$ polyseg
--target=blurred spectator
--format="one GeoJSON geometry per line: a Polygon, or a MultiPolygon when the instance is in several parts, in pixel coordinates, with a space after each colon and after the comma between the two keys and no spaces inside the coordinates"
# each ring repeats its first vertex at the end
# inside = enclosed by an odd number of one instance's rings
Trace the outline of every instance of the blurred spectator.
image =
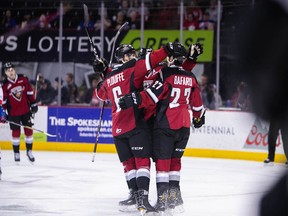
{"type": "MultiPolygon", "coordinates": [[[[210,0],[210,2],[209,9],[208,7],[205,11],[205,13],[209,13],[210,19],[215,23],[217,23],[218,15],[218,7],[217,9],[218,5],[217,0],[210,0]]],[[[223,10],[223,6],[221,3],[220,8],[220,21],[221,19],[223,10]]]]}
{"type": "Polygon", "coordinates": [[[87,25],[87,29],[90,30],[94,30],[94,23],[93,16],[91,12],[89,12],[89,16],[86,18],[89,20],[86,20],[87,24],[86,22],[85,24],[85,20],[81,20],[78,26],[77,25],[77,30],[84,30],[84,28],[85,26],[83,25],[87,25]]]}
{"type": "MultiPolygon", "coordinates": [[[[245,14],[244,27],[238,38],[234,43],[238,45],[239,54],[238,63],[239,71],[243,71],[243,75],[248,82],[251,98],[251,103],[253,108],[253,112],[262,119],[279,122],[282,126],[288,123],[288,108],[287,73],[287,66],[286,59],[288,55],[288,12],[287,1],[260,1],[260,4],[255,4],[250,14],[245,14]],[[247,47],[254,47],[251,51],[247,52],[247,47]],[[269,31],[265,28],[269,25],[269,31]],[[269,55],[266,53],[274,53],[269,55]]],[[[261,198],[260,203],[259,216],[263,216],[288,215],[287,202],[288,204],[288,191],[287,189],[288,175],[287,169],[272,186],[261,198]]],[[[287,124],[286,129],[281,130],[281,135],[288,137],[287,124]]]]}
{"type": "Polygon", "coordinates": [[[85,99],[87,91],[87,86],[85,81],[84,79],[82,83],[80,87],[79,85],[78,91],[78,93],[77,100],[78,98],[78,103],[85,103],[85,99]]]}
{"type": "Polygon", "coordinates": [[[53,87],[52,87],[50,82],[46,80],[44,80],[41,86],[41,87],[38,92],[36,97],[36,101],[38,105],[50,105],[53,101],[55,97],[55,91],[53,87]]]}
{"type": "Polygon", "coordinates": [[[208,109],[214,110],[222,106],[222,99],[220,95],[216,93],[216,85],[211,83],[209,83],[209,78],[207,75],[203,74],[201,77],[200,87],[201,95],[204,107],[208,109]]]}
{"type": "Polygon", "coordinates": [[[198,21],[203,19],[202,18],[203,13],[201,9],[198,4],[198,1],[196,0],[191,0],[190,2],[189,0],[189,5],[187,6],[186,11],[185,18],[188,19],[189,14],[192,14],[194,19],[194,20],[198,21]]]}
{"type": "Polygon", "coordinates": [[[34,80],[29,80],[29,82],[33,91],[34,95],[35,99],[37,94],[36,89],[36,81],[34,80]]]}
{"type": "Polygon", "coordinates": [[[136,8],[134,8],[131,4],[130,6],[130,1],[128,0],[121,0],[120,3],[118,11],[122,11],[123,12],[125,17],[129,17],[131,12],[134,10],[136,10],[136,8]]]}
{"type": "Polygon", "coordinates": [[[54,86],[55,90],[53,91],[55,91],[55,95],[54,99],[53,104],[57,104],[58,100],[58,90],[61,86],[61,105],[68,105],[66,104],[70,103],[70,94],[68,89],[67,86],[63,86],[63,81],[61,78],[61,83],[60,85],[59,80],[57,76],[55,79],[54,86]]]}
{"type": "Polygon", "coordinates": [[[200,78],[200,89],[201,93],[202,91],[206,91],[204,90],[208,87],[209,79],[208,75],[204,74],[202,74],[200,78]]]}
{"type": "Polygon", "coordinates": [[[3,17],[1,24],[1,29],[5,31],[10,30],[12,28],[16,27],[17,25],[16,21],[12,16],[11,10],[6,10],[3,17]]]}
{"type": "MultiPolygon", "coordinates": [[[[146,24],[149,19],[150,13],[149,9],[147,5],[149,5],[149,2],[144,2],[144,21],[146,24]]],[[[137,10],[138,16],[142,17],[141,16],[142,14],[141,9],[142,11],[141,7],[141,3],[140,5],[137,0],[134,0],[134,6],[137,10]]]]}
{"type": "Polygon", "coordinates": [[[129,28],[132,29],[140,29],[140,23],[139,16],[136,10],[133,10],[129,15],[128,21],[129,25],[129,28]]]}
{"type": "Polygon", "coordinates": [[[192,13],[190,13],[187,15],[187,19],[184,20],[183,24],[183,28],[184,30],[188,30],[192,31],[198,29],[199,27],[198,20],[194,18],[192,13]]]}
{"type": "Polygon", "coordinates": [[[249,111],[251,110],[250,97],[247,83],[242,81],[237,87],[237,90],[233,95],[231,99],[231,107],[239,108],[244,111],[249,111]]]}
{"type": "Polygon", "coordinates": [[[97,96],[95,91],[98,83],[98,79],[97,78],[93,78],[91,84],[91,88],[88,89],[85,97],[85,101],[84,102],[91,105],[92,106],[98,106],[100,105],[100,101],[97,96]]]}
{"type": "Polygon", "coordinates": [[[49,82],[50,86],[51,84],[51,82],[49,80],[45,79],[43,75],[40,73],[37,75],[36,85],[35,86],[35,90],[37,91],[36,94],[37,95],[39,91],[42,87],[44,83],[45,82],[49,82]]]}
{"type": "Polygon", "coordinates": [[[75,83],[74,81],[74,77],[72,73],[67,73],[66,76],[66,81],[67,85],[66,86],[68,89],[70,96],[70,103],[79,103],[78,96],[78,87],[75,83]]]}
{"type": "Polygon", "coordinates": [[[118,11],[117,15],[116,15],[115,19],[112,23],[112,26],[111,27],[116,30],[117,30],[127,21],[128,21],[123,11],[118,11]]]}
{"type": "Polygon", "coordinates": [[[37,76],[37,79],[35,80],[31,80],[30,83],[32,87],[35,94],[35,98],[37,99],[40,89],[43,89],[44,84],[47,83],[48,83],[49,86],[51,86],[51,82],[47,79],[45,79],[43,75],[40,72],[37,76]]]}
{"type": "Polygon", "coordinates": [[[44,29],[51,28],[51,25],[48,18],[47,18],[45,14],[41,14],[39,18],[39,27],[40,29],[44,29]]]}
{"type": "Polygon", "coordinates": [[[210,19],[210,15],[209,12],[205,12],[203,16],[203,19],[201,20],[199,20],[199,29],[204,30],[214,30],[214,24],[213,20],[210,19]]]}
{"type": "Polygon", "coordinates": [[[232,107],[237,107],[239,95],[242,93],[247,86],[247,83],[242,81],[243,82],[240,82],[237,86],[236,92],[232,95],[230,103],[231,108],[232,107]]]}
{"type": "MultiPolygon", "coordinates": [[[[104,14],[104,30],[106,30],[110,28],[112,24],[112,23],[107,14],[107,10],[105,7],[104,14]]],[[[101,12],[99,9],[99,19],[95,22],[94,26],[94,30],[97,31],[101,29],[101,12]]]]}
{"type": "Polygon", "coordinates": [[[20,28],[22,29],[26,28],[29,23],[31,20],[31,15],[30,14],[26,14],[23,16],[23,20],[21,21],[20,28]]]}

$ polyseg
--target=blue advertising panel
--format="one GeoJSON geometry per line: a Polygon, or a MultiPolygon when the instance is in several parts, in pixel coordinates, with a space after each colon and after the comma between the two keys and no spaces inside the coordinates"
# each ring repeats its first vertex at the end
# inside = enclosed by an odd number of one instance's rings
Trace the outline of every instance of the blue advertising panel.
{"type": "MultiPolygon", "coordinates": [[[[61,107],[48,107],[48,132],[52,134],[56,134],[56,137],[47,137],[47,140],[53,142],[72,142],[95,143],[98,127],[100,115],[100,108],[95,108],[61,107]]],[[[111,108],[105,108],[103,114],[98,143],[113,143],[112,131],[111,108]]]]}

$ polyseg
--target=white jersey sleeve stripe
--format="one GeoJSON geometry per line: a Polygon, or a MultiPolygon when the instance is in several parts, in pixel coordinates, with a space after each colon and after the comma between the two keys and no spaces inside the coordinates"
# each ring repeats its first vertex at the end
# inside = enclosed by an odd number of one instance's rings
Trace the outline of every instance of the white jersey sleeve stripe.
{"type": "Polygon", "coordinates": [[[159,101],[159,100],[156,95],[152,92],[150,88],[149,87],[146,91],[150,97],[151,97],[155,104],[159,101]]]}
{"type": "Polygon", "coordinates": [[[27,91],[27,95],[33,95],[34,94],[33,91],[27,91]]]}
{"type": "Polygon", "coordinates": [[[153,68],[152,67],[150,63],[150,53],[151,55],[150,51],[147,55],[146,53],[145,60],[146,70],[149,71],[153,68]]]}
{"type": "Polygon", "coordinates": [[[195,111],[200,111],[204,108],[203,105],[202,106],[196,107],[193,106],[192,109],[195,111]]]}

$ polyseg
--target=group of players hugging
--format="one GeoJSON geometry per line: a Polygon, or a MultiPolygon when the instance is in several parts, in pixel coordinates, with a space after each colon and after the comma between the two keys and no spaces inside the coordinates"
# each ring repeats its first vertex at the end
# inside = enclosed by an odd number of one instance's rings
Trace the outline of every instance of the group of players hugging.
{"type": "MultiPolygon", "coordinates": [[[[200,128],[205,122],[205,110],[203,106],[199,87],[195,75],[191,72],[197,61],[197,57],[203,53],[203,46],[199,43],[191,44],[187,49],[179,42],[169,42],[156,51],[149,48],[143,48],[137,53],[133,46],[128,44],[122,44],[115,51],[115,57],[119,64],[112,68],[104,58],[96,58],[93,63],[93,69],[100,78],[96,91],[98,98],[103,101],[110,100],[112,115],[112,133],[118,156],[123,166],[125,177],[129,191],[129,198],[119,202],[119,211],[139,211],[140,215],[169,215],[184,211],[180,187],[181,160],[188,142],[190,134],[190,127],[200,128]],[[155,163],[156,175],[157,201],[153,207],[149,201],[150,174],[151,161],[155,163]],[[191,121],[190,112],[192,112],[192,123],[191,121]]],[[[20,143],[20,126],[12,123],[32,126],[31,117],[38,109],[33,91],[29,84],[27,77],[17,74],[12,63],[8,62],[3,65],[6,77],[0,90],[0,116],[2,124],[8,122],[12,131],[12,142],[15,161],[20,161],[19,147],[20,143]]],[[[35,159],[32,154],[33,132],[31,128],[25,127],[24,132],[28,159],[33,163],[35,159]]]]}

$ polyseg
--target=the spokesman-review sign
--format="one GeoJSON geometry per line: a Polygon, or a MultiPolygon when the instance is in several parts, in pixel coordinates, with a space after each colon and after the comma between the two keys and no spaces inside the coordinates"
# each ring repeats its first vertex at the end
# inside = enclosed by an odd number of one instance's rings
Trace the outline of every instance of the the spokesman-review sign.
{"type": "MultiPolygon", "coordinates": [[[[49,133],[57,135],[54,137],[47,137],[47,140],[53,142],[60,142],[91,143],[95,142],[98,128],[100,113],[100,108],[85,108],[85,109],[74,107],[48,107],[48,129],[49,133]]],[[[105,108],[103,114],[99,137],[98,142],[108,144],[113,142],[112,131],[111,108],[105,108]]]]}

